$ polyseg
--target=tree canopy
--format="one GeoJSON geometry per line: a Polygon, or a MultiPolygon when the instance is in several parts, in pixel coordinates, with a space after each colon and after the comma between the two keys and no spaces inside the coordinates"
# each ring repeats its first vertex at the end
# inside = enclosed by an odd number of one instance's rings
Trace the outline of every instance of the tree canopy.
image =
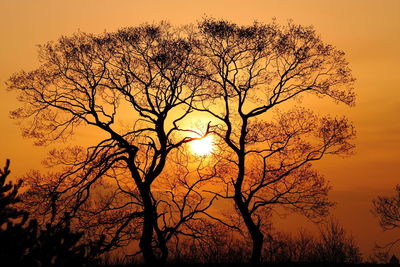
{"type": "Polygon", "coordinates": [[[51,221],[66,209],[82,223],[83,228],[95,228],[94,234],[106,234],[109,248],[124,245],[138,238],[140,250],[147,262],[165,261],[168,255],[168,241],[179,235],[199,237],[207,217],[232,228],[236,227],[209,213],[209,209],[217,198],[232,199],[240,219],[244,224],[253,244],[251,260],[256,263],[261,260],[263,237],[262,228],[267,214],[277,206],[282,206],[310,217],[324,216],[331,205],[327,197],[330,187],[321,174],[314,169],[312,163],[330,154],[351,154],[355,132],[352,125],[347,119],[321,115],[298,105],[290,105],[292,101],[311,94],[354,106],[353,78],[343,52],[322,41],[313,28],[292,23],[282,26],[273,21],[269,24],[255,23],[249,26],[241,26],[227,21],[205,18],[196,25],[173,27],[166,23],[148,24],[97,35],[81,33],[39,46],[41,66],[32,71],[15,73],[8,81],[9,89],[18,92],[22,107],[12,112],[11,117],[22,121],[23,134],[35,139],[37,145],[46,145],[59,140],[65,141],[83,124],[105,135],[97,144],[86,147],[70,147],[52,150],[45,163],[48,168],[58,167],[58,172],[45,175],[37,172],[26,175],[32,186],[26,195],[27,203],[36,208],[40,202],[46,203],[36,210],[51,221]],[[211,134],[219,148],[210,155],[214,158],[205,165],[204,158],[188,154],[184,144],[203,138],[211,134]],[[201,129],[196,129],[186,123],[193,113],[208,119],[201,129]]]}

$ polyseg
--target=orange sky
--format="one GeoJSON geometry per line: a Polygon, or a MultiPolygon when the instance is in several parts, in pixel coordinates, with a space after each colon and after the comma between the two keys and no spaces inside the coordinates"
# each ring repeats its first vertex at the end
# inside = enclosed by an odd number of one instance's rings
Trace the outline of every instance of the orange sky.
{"type": "MultiPolygon", "coordinates": [[[[330,181],[334,188],[330,198],[338,203],[333,213],[353,235],[360,246],[364,255],[369,253],[375,242],[385,242],[395,235],[400,236],[400,231],[389,233],[382,233],[370,211],[372,198],[379,194],[392,194],[395,184],[400,183],[400,121],[398,117],[400,113],[400,19],[398,15],[400,11],[400,0],[342,0],[328,1],[268,0],[226,1],[204,0],[200,1],[180,0],[125,1],[81,0],[58,1],[50,0],[0,0],[0,39],[0,120],[1,124],[0,139],[0,165],[9,157],[12,161],[13,176],[21,175],[31,168],[39,168],[47,148],[33,146],[33,140],[22,139],[18,126],[8,118],[8,111],[18,106],[13,93],[6,92],[4,83],[11,74],[20,70],[29,70],[38,65],[36,45],[55,39],[62,35],[69,35],[79,30],[94,33],[114,30],[120,27],[136,25],[145,22],[156,22],[162,20],[167,20],[176,25],[187,23],[194,23],[204,15],[228,19],[239,24],[248,24],[256,20],[268,23],[275,16],[280,23],[285,23],[289,19],[304,25],[314,25],[317,31],[325,42],[330,43],[345,51],[354,75],[357,79],[356,86],[357,98],[356,107],[350,108],[343,105],[323,105],[325,111],[337,114],[346,114],[355,124],[357,129],[356,154],[348,159],[332,158],[318,164],[319,168],[330,181]]],[[[314,226],[296,218],[289,217],[282,221],[284,229],[293,230],[299,225],[314,226]]],[[[80,138],[91,138],[87,136],[77,136],[74,141],[79,142],[80,138]]]]}

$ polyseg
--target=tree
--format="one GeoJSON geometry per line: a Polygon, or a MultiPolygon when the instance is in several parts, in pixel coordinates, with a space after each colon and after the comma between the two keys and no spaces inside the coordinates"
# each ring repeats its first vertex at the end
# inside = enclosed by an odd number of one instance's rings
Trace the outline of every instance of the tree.
{"type": "MultiPolygon", "coordinates": [[[[12,112],[12,118],[24,120],[22,126],[24,135],[36,138],[38,146],[67,138],[76,131],[76,127],[85,125],[102,133],[103,137],[97,144],[89,147],[71,147],[52,151],[46,166],[58,169],[58,173],[45,176],[38,174],[32,174],[36,197],[30,197],[32,203],[47,199],[47,215],[50,221],[60,215],[61,207],[67,207],[72,216],[92,217],[103,214],[106,220],[96,222],[108,235],[109,246],[116,246],[122,240],[134,239],[136,225],[141,225],[139,246],[147,263],[157,262],[155,249],[160,250],[162,262],[168,253],[166,242],[180,232],[179,227],[189,227],[188,222],[211,205],[215,196],[232,198],[252,240],[252,263],[260,262],[264,236],[261,230],[264,220],[263,214],[268,213],[276,206],[283,206],[311,217],[325,216],[331,203],[327,199],[329,186],[321,175],[312,168],[312,163],[327,154],[346,154],[352,151],[353,126],[344,118],[319,117],[307,109],[295,108],[270,115],[273,110],[303,95],[312,94],[331,98],[349,105],[354,104],[353,80],[343,52],[323,43],[312,28],[292,24],[282,27],[275,23],[241,26],[225,21],[205,19],[195,27],[173,28],[164,23],[123,29],[116,32],[97,35],[79,33],[71,37],[64,37],[40,47],[41,66],[33,71],[16,73],[8,82],[9,89],[17,91],[24,107],[12,112]],[[185,144],[209,134],[218,135],[224,143],[221,148],[226,154],[210,174],[221,178],[227,187],[212,193],[210,202],[200,194],[199,187],[202,183],[179,180],[185,191],[181,198],[158,199],[154,186],[162,176],[171,154],[185,144]],[[192,129],[183,129],[182,122],[194,110],[211,115],[220,125],[214,126],[210,124],[193,138],[184,135],[192,129]],[[169,212],[177,214],[172,225],[163,222],[169,212]],[[187,198],[197,201],[188,205],[187,198]],[[187,207],[196,207],[189,213],[187,207]]],[[[200,175],[201,181],[210,179],[200,175]]]]}
{"type": "Polygon", "coordinates": [[[20,202],[18,191],[23,181],[18,181],[17,184],[13,184],[10,180],[7,184],[6,180],[10,172],[9,167],[11,162],[7,159],[4,169],[0,169],[0,254],[2,261],[5,265],[15,265],[23,263],[23,256],[26,252],[30,244],[30,240],[27,240],[23,226],[27,219],[28,214],[24,211],[19,210],[14,206],[20,202]],[[8,242],[13,239],[16,242],[8,242]]]}
{"type": "MultiPolygon", "coordinates": [[[[372,201],[373,205],[373,209],[372,212],[379,218],[379,223],[383,230],[391,230],[400,228],[400,185],[397,185],[395,189],[395,196],[379,196],[372,201]]],[[[396,239],[383,247],[384,248],[388,248],[387,254],[394,245],[400,241],[400,239],[396,239]]]]}
{"type": "Polygon", "coordinates": [[[84,231],[77,232],[72,230],[70,226],[71,220],[70,216],[65,213],[63,218],[53,225],[49,224],[41,228],[38,224],[36,220],[31,220],[26,229],[28,234],[28,240],[34,240],[28,248],[28,252],[25,256],[24,262],[30,266],[86,266],[91,263],[96,262],[96,258],[101,252],[101,248],[103,244],[104,237],[93,242],[86,242],[83,239],[84,231]]]}
{"type": "MultiPolygon", "coordinates": [[[[202,65],[193,52],[193,40],[163,22],[157,25],[146,25],[118,30],[117,32],[98,35],[79,33],[71,37],[63,37],[56,41],[40,46],[39,51],[41,66],[34,71],[17,73],[8,80],[8,88],[18,92],[23,106],[10,114],[15,119],[25,119],[22,125],[23,135],[35,138],[37,145],[45,145],[60,140],[64,141],[75,132],[77,127],[85,125],[103,134],[103,138],[95,145],[88,147],[69,148],[65,150],[54,150],[49,165],[64,167],[52,178],[36,175],[38,182],[37,189],[46,195],[51,208],[63,203],[70,205],[71,214],[75,215],[94,201],[91,195],[101,190],[95,188],[102,185],[105,179],[113,179],[115,189],[102,204],[98,204],[99,209],[92,213],[109,215],[111,211],[123,210],[113,218],[119,218],[117,227],[112,227],[114,232],[110,238],[110,247],[119,240],[126,227],[139,220],[142,226],[139,245],[146,262],[152,263],[157,260],[153,249],[154,233],[158,217],[152,191],[152,184],[164,169],[169,153],[183,144],[197,138],[181,137],[179,124],[191,110],[191,103],[201,91],[202,79],[190,74],[201,71],[202,65]],[[116,201],[124,198],[122,204],[116,201]],[[120,121],[127,121],[123,125],[120,121]]],[[[109,221],[104,225],[112,225],[109,221]]],[[[166,252],[165,246],[161,251],[166,252]]]]}
{"type": "Polygon", "coordinates": [[[316,257],[315,261],[319,262],[336,263],[347,263],[356,264],[361,262],[361,254],[359,248],[356,244],[352,236],[348,236],[344,228],[340,225],[338,221],[332,218],[320,229],[320,237],[316,244],[315,249],[315,253],[316,257]]]}
{"type": "Polygon", "coordinates": [[[5,183],[7,177],[10,173],[9,166],[10,162],[8,159],[4,170],[0,170],[0,254],[3,264],[7,266],[18,266],[22,265],[33,266],[83,266],[94,261],[100,250],[103,240],[99,239],[94,242],[88,243],[82,241],[83,232],[75,232],[70,229],[70,217],[66,215],[54,225],[47,224],[45,228],[41,229],[36,220],[28,220],[28,212],[15,205],[21,204],[21,200],[19,197],[18,192],[23,180],[19,180],[16,185],[11,182],[5,183]]]}
{"type": "Polygon", "coordinates": [[[345,118],[320,117],[303,108],[293,108],[286,112],[280,111],[273,119],[270,113],[280,107],[285,108],[289,101],[308,95],[330,98],[337,102],[353,105],[355,97],[352,86],[354,79],[342,52],[330,45],[324,44],[312,28],[291,23],[282,27],[273,22],[267,25],[256,23],[250,26],[240,26],[223,20],[205,19],[199,23],[197,35],[200,41],[196,43],[197,53],[201,55],[206,67],[206,74],[198,76],[205,79],[209,90],[203,97],[212,101],[195,102],[197,110],[210,114],[220,125],[215,131],[226,144],[224,150],[228,153],[219,170],[225,174],[225,182],[228,189],[218,195],[227,198],[232,198],[252,240],[252,249],[251,262],[260,263],[264,235],[261,230],[263,215],[276,206],[284,206],[312,217],[325,215],[331,205],[327,199],[329,187],[323,177],[314,170],[311,163],[328,154],[349,154],[354,146],[350,142],[355,133],[351,123],[345,118]]]}
{"type": "Polygon", "coordinates": [[[391,230],[396,228],[400,228],[400,185],[397,185],[395,189],[396,193],[394,196],[379,196],[373,200],[373,204],[374,208],[373,211],[379,219],[380,226],[385,230],[391,230]]]}
{"type": "Polygon", "coordinates": [[[22,184],[22,180],[19,180],[16,185],[10,181],[6,184],[6,179],[11,172],[9,169],[10,164],[10,160],[7,160],[4,169],[0,169],[0,197],[1,201],[0,202],[0,227],[1,229],[6,225],[10,226],[24,224],[27,219],[27,213],[16,208],[15,205],[21,201],[18,195],[18,191],[22,184]]]}

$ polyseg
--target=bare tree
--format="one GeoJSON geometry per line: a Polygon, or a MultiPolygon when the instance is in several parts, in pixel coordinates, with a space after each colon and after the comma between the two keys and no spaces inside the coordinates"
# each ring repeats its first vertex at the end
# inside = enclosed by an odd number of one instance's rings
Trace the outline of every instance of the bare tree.
{"type": "Polygon", "coordinates": [[[17,73],[8,80],[9,89],[18,92],[22,107],[12,112],[11,116],[22,121],[23,135],[35,138],[37,145],[45,145],[58,140],[64,141],[75,132],[78,126],[86,126],[102,134],[103,138],[95,145],[85,148],[71,149],[67,152],[53,152],[56,159],[53,165],[63,166],[60,172],[45,185],[38,183],[38,189],[49,189],[46,193],[52,203],[65,201],[64,197],[68,198],[74,213],[93,204],[91,195],[102,191],[95,186],[100,186],[105,178],[114,179],[115,191],[111,193],[103,203],[98,203],[98,211],[104,214],[111,213],[120,218],[117,228],[105,219],[102,223],[110,226],[114,233],[111,241],[118,240],[121,233],[134,221],[140,220],[142,226],[139,245],[146,262],[151,263],[157,260],[153,250],[154,232],[157,226],[157,208],[152,196],[152,184],[164,169],[168,154],[176,148],[196,138],[179,137],[179,123],[191,110],[191,103],[196,95],[200,94],[201,78],[188,74],[202,71],[203,67],[193,52],[193,43],[187,35],[180,34],[179,29],[173,29],[165,23],[121,29],[117,32],[98,35],[79,33],[71,37],[63,37],[56,41],[39,47],[41,66],[34,71],[17,73]],[[114,212],[124,208],[120,214],[114,212]],[[123,179],[118,180],[123,172],[123,179]],[[124,198],[125,202],[117,203],[124,198]],[[129,176],[130,182],[125,182],[129,176]]]}
{"type": "MultiPolygon", "coordinates": [[[[121,244],[139,234],[139,246],[147,263],[156,262],[155,247],[161,251],[161,259],[165,260],[168,250],[165,242],[179,234],[187,234],[186,228],[195,237],[195,229],[187,222],[200,214],[216,219],[205,212],[217,197],[232,198],[252,240],[252,263],[260,262],[264,236],[261,229],[265,221],[264,215],[280,205],[310,217],[325,215],[331,203],[327,199],[329,186],[321,175],[312,168],[312,163],[327,154],[349,154],[353,146],[349,142],[354,136],[353,126],[344,118],[319,117],[305,108],[295,108],[270,115],[272,110],[304,95],[324,96],[349,105],[354,104],[353,79],[342,52],[322,42],[312,28],[292,24],[282,27],[274,23],[267,25],[240,26],[224,21],[205,19],[195,27],[189,27],[183,32],[164,23],[123,29],[113,33],[94,35],[81,33],[69,38],[65,37],[40,47],[41,66],[34,71],[15,74],[8,83],[10,89],[19,92],[19,100],[25,105],[12,113],[12,117],[22,120],[23,135],[36,138],[38,146],[58,140],[66,140],[78,126],[85,125],[102,133],[104,137],[94,146],[53,151],[47,163],[49,167],[59,168],[58,172],[45,177],[39,174],[32,175],[37,195],[46,196],[48,207],[45,212],[51,221],[62,207],[68,207],[75,216],[81,216],[82,228],[91,223],[90,217],[101,214],[103,219],[94,223],[101,226],[101,234],[107,233],[110,246],[121,244]],[[205,198],[198,186],[212,177],[196,172],[198,180],[177,179],[183,192],[170,194],[168,201],[157,195],[154,186],[165,168],[170,154],[184,144],[213,132],[223,140],[221,148],[226,154],[210,174],[220,176],[225,188],[212,191],[211,198],[205,198]],[[208,126],[197,138],[185,137],[180,123],[193,110],[207,112],[221,124],[217,127],[208,126]],[[133,224],[141,224],[141,230],[137,233],[133,224]]],[[[41,200],[31,196],[30,201],[37,204],[41,200]]]]}
{"type": "Polygon", "coordinates": [[[397,228],[400,228],[400,185],[397,185],[395,189],[396,193],[394,196],[379,196],[375,199],[373,201],[374,210],[373,211],[378,217],[380,221],[380,226],[385,230],[389,230],[397,228]]]}
{"type": "Polygon", "coordinates": [[[345,229],[341,226],[337,220],[331,218],[328,222],[320,228],[320,237],[316,244],[315,255],[316,256],[315,261],[319,262],[338,263],[351,263],[353,264],[361,262],[361,253],[352,236],[350,236],[346,233],[345,229]]]}
{"type": "Polygon", "coordinates": [[[312,162],[320,159],[327,154],[349,154],[353,146],[349,142],[355,135],[352,125],[344,118],[319,117],[306,109],[299,108],[279,113],[270,113],[292,100],[309,94],[328,98],[353,106],[355,97],[352,89],[353,77],[342,52],[330,45],[324,44],[312,28],[293,24],[282,27],[273,22],[267,25],[256,23],[250,26],[240,26],[223,20],[205,19],[198,24],[196,50],[207,66],[207,73],[201,76],[207,80],[208,96],[212,101],[203,101],[196,105],[196,109],[210,114],[220,123],[220,127],[215,130],[226,144],[227,155],[225,162],[221,163],[221,172],[225,172],[226,191],[219,196],[233,199],[252,240],[252,263],[260,263],[264,235],[261,230],[263,222],[263,214],[277,206],[282,205],[311,217],[326,214],[330,204],[327,198],[329,187],[321,175],[312,169],[312,162]],[[278,114],[274,118],[269,114],[278,114]]]}
{"type": "MultiPolygon", "coordinates": [[[[373,209],[372,212],[379,218],[379,223],[383,230],[391,230],[400,228],[400,185],[397,185],[395,189],[395,196],[379,196],[372,201],[373,205],[373,209]]],[[[378,246],[378,252],[376,252],[388,255],[391,248],[399,242],[400,242],[400,238],[398,238],[393,241],[389,243],[384,246],[378,246]],[[387,252],[379,252],[379,248],[387,248],[387,252]]]]}
{"type": "Polygon", "coordinates": [[[361,262],[361,254],[359,249],[352,236],[347,234],[345,230],[336,219],[331,218],[320,226],[319,236],[315,236],[308,232],[300,230],[297,235],[292,235],[279,232],[271,231],[266,239],[265,251],[263,257],[270,262],[292,262],[315,263],[319,262],[330,263],[349,263],[353,264],[361,262]]]}

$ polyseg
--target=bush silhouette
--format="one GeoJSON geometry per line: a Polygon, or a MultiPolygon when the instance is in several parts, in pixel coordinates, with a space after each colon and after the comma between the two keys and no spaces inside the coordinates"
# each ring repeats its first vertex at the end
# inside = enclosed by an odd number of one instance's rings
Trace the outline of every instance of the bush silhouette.
{"type": "Polygon", "coordinates": [[[28,213],[17,208],[16,205],[21,201],[18,195],[18,191],[23,181],[18,181],[15,185],[11,182],[6,183],[6,179],[10,173],[9,166],[11,161],[7,160],[6,165],[0,172],[0,256],[3,266],[85,266],[94,261],[96,257],[101,251],[102,239],[92,243],[88,243],[82,242],[83,232],[73,232],[70,227],[71,221],[71,217],[67,214],[54,225],[48,224],[42,230],[35,219],[28,220],[28,213]]]}

